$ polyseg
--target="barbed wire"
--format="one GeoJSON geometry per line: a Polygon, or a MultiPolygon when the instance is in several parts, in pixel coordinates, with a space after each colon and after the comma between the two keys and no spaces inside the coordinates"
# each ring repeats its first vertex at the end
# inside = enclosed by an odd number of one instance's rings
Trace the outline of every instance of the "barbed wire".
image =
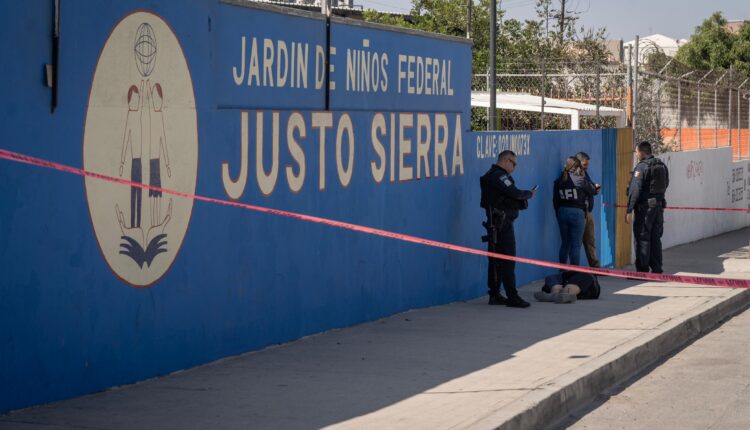
{"type": "MultiPolygon", "coordinates": [[[[631,73],[632,79],[638,79],[637,101],[633,97],[627,65],[614,61],[579,61],[568,59],[546,59],[512,60],[498,63],[496,78],[496,90],[501,93],[521,93],[620,109],[636,114],[636,139],[654,141],[661,152],[729,146],[733,147],[735,159],[750,159],[750,77],[733,70],[703,70],[692,68],[672,58],[663,56],[654,57],[631,73]]],[[[497,112],[499,129],[532,129],[543,126],[545,130],[571,127],[569,116],[501,110],[497,112]]],[[[612,118],[581,117],[580,128],[614,127],[612,118]]],[[[474,74],[472,78],[472,91],[489,91],[489,74],[474,74]]],[[[486,127],[486,109],[473,109],[472,123],[475,128],[486,127]]]]}

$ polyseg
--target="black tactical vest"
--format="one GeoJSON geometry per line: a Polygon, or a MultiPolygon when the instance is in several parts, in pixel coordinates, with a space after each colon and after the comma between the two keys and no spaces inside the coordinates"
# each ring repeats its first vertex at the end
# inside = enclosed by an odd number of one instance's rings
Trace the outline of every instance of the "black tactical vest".
{"type": "Polygon", "coordinates": [[[562,177],[555,181],[555,187],[554,192],[555,192],[560,206],[575,207],[575,208],[586,209],[587,205],[588,195],[582,189],[575,187],[573,180],[568,176],[567,180],[563,180],[562,177]]]}
{"type": "Polygon", "coordinates": [[[648,187],[649,197],[662,197],[666,191],[667,187],[667,169],[664,163],[659,159],[654,157],[654,158],[645,161],[649,166],[649,172],[647,180],[649,181],[648,187]]]}

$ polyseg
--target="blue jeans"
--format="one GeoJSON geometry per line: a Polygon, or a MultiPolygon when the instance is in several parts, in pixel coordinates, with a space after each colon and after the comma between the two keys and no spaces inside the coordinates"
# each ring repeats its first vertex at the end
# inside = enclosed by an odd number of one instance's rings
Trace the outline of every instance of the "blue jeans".
{"type": "Polygon", "coordinates": [[[585,214],[584,210],[577,208],[560,206],[557,211],[557,218],[561,236],[561,244],[559,252],[559,263],[568,263],[574,265],[580,265],[580,255],[585,224],[585,214]]]}

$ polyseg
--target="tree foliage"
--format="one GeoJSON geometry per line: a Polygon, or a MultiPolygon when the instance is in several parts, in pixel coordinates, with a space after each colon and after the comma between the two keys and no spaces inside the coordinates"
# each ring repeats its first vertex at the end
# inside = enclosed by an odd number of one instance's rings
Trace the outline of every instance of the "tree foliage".
{"type": "MultiPolygon", "coordinates": [[[[594,29],[576,28],[578,17],[576,11],[566,10],[564,17],[559,8],[553,6],[553,0],[537,0],[536,7],[538,19],[522,21],[514,19],[504,20],[504,10],[498,9],[497,14],[498,28],[496,34],[496,55],[498,72],[514,71],[514,64],[522,64],[525,71],[538,70],[544,61],[599,61],[607,58],[607,53],[604,43],[604,29],[594,29]]],[[[466,36],[467,8],[466,0],[412,0],[412,8],[410,14],[400,16],[368,10],[364,12],[365,20],[454,36],[462,37],[466,36]]],[[[473,74],[483,74],[488,72],[490,0],[474,0],[472,10],[470,35],[473,43],[473,74]]]]}
{"type": "MultiPolygon", "coordinates": [[[[604,44],[605,29],[577,28],[578,13],[571,9],[571,0],[535,0],[537,19],[529,20],[504,19],[504,10],[497,9],[496,54],[496,73],[536,73],[552,67],[559,72],[593,72],[595,66],[590,63],[603,64],[608,60],[608,52],[604,44]],[[561,9],[563,1],[567,3],[564,16],[561,9]]],[[[460,37],[466,37],[467,13],[467,0],[412,0],[412,11],[406,15],[393,15],[369,10],[364,13],[365,20],[460,37]]],[[[470,37],[473,43],[472,74],[483,75],[489,73],[490,15],[490,0],[472,0],[470,37]]],[[[529,78],[529,80],[506,84],[504,89],[514,91],[526,91],[531,88],[538,89],[544,86],[549,94],[555,84],[552,79],[529,78]]],[[[484,109],[472,109],[472,129],[486,129],[486,113],[484,109]]],[[[532,121],[539,121],[528,112],[513,113],[513,124],[531,127],[532,121]]],[[[478,76],[473,83],[477,88],[486,88],[486,78],[478,76]]],[[[564,128],[570,125],[556,124],[548,119],[547,128],[564,128]]]]}
{"type": "Polygon", "coordinates": [[[728,31],[726,27],[727,21],[720,12],[716,12],[704,21],[701,25],[697,27],[689,42],[679,48],[676,59],[689,66],[700,69],[727,69],[731,66],[745,75],[750,75],[750,22],[745,22],[738,33],[734,34],[728,31]]]}

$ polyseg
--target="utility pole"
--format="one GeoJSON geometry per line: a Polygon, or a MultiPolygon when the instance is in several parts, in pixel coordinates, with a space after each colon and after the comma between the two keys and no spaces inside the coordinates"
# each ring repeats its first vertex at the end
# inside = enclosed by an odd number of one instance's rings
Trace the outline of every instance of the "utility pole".
{"type": "Polygon", "coordinates": [[[496,126],[496,61],[495,57],[496,51],[496,25],[497,13],[496,0],[490,0],[490,40],[489,65],[490,83],[489,87],[490,95],[490,103],[488,119],[488,130],[490,131],[495,130],[496,126]]]}
{"type": "Polygon", "coordinates": [[[542,72],[541,99],[540,120],[541,130],[545,130],[545,103],[546,81],[546,63],[544,59],[542,61],[541,70],[542,72]]]}
{"type": "Polygon", "coordinates": [[[466,34],[466,38],[469,39],[471,38],[471,28],[472,8],[472,4],[473,0],[467,0],[467,17],[466,34]]]}
{"type": "Polygon", "coordinates": [[[636,124],[638,109],[638,89],[639,55],[639,48],[640,40],[638,35],[636,35],[635,42],[633,64],[633,103],[632,126],[633,128],[634,148],[638,138],[636,124]]]}
{"type": "Polygon", "coordinates": [[[565,6],[566,0],[560,0],[561,2],[560,24],[560,41],[561,45],[564,39],[564,34],[565,24],[564,26],[565,18],[565,6]]]}

